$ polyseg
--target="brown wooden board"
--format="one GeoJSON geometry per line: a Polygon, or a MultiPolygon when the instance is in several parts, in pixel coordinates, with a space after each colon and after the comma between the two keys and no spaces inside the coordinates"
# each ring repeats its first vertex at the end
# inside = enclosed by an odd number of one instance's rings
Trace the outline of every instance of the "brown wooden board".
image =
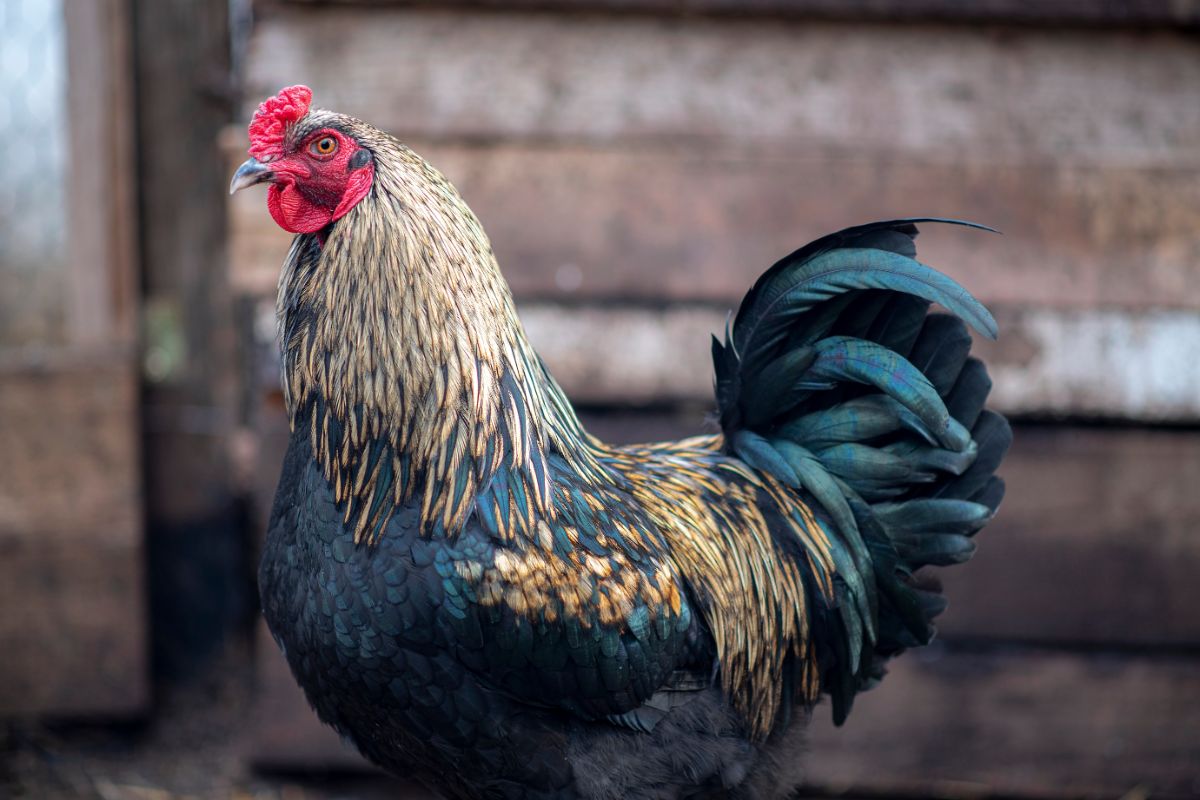
{"type": "MultiPolygon", "coordinates": [[[[920,241],[921,258],[964,283],[985,302],[1072,308],[1103,306],[1189,308],[1200,307],[1200,282],[1192,279],[1200,251],[1200,171],[1185,168],[1021,166],[992,162],[944,163],[897,156],[823,155],[775,157],[698,148],[598,149],[578,146],[440,145],[415,140],[411,144],[453,180],[488,230],[502,268],[518,298],[670,300],[700,300],[732,305],[773,261],[819,235],[869,220],[928,214],[977,220],[1001,229],[1005,236],[927,225],[920,241]]],[[[231,200],[231,258],[235,283],[258,292],[272,292],[290,236],[276,227],[265,210],[264,194],[250,189],[231,200]]],[[[244,155],[242,134],[230,135],[230,163],[244,155]]]]}
{"type": "MultiPolygon", "coordinates": [[[[1194,423],[1200,420],[1200,371],[1178,368],[1200,359],[1200,314],[1188,311],[1059,310],[994,306],[1001,336],[997,342],[976,338],[975,353],[985,360],[995,384],[990,402],[1001,412],[1020,415],[1095,417],[1194,423]]],[[[722,334],[731,307],[678,304],[663,308],[617,304],[560,305],[549,302],[520,303],[519,314],[533,344],[573,401],[594,405],[629,405],[680,402],[711,404],[713,400],[710,336],[722,334]]]]}
{"type": "Polygon", "coordinates": [[[69,187],[68,197],[70,278],[64,289],[68,303],[68,343],[92,347],[133,342],[137,331],[138,265],[135,226],[136,185],[132,114],[132,78],[130,74],[130,0],[98,0],[84,3],[64,3],[67,62],[66,102],[69,109],[69,187]]]}
{"type": "Polygon", "coordinates": [[[503,14],[395,8],[291,8],[272,14],[255,27],[248,51],[243,116],[283,86],[304,82],[313,88],[316,105],[349,113],[402,136],[437,140],[520,140],[615,143],[646,140],[663,143],[726,141],[746,148],[813,154],[835,146],[857,153],[906,152],[947,160],[1194,165],[1200,160],[1200,42],[1185,32],[1031,30],[973,27],[683,19],[591,14],[503,14]]]}
{"type": "MultiPolygon", "coordinates": [[[[997,411],[1020,417],[1082,417],[1193,424],[1200,420],[1200,371],[1177,368],[1200,357],[1200,314],[1178,311],[1063,311],[994,307],[1002,334],[997,342],[976,338],[974,352],[985,361],[994,382],[990,403],[997,411]]],[[[531,342],[573,402],[586,406],[640,407],[681,404],[711,407],[714,402],[710,336],[721,334],[730,309],[706,305],[677,305],[665,308],[611,304],[560,305],[547,302],[520,303],[518,311],[531,342]]],[[[258,387],[270,391],[278,389],[279,369],[273,298],[260,298],[253,302],[256,318],[253,335],[261,358],[258,387]]]]}
{"type": "Polygon", "coordinates": [[[148,699],[146,640],[136,419],[137,383],[126,353],[91,353],[52,359],[0,362],[0,448],[0,602],[0,716],[36,714],[61,715],[128,715],[141,709],[148,699]]]}
{"type": "MultiPolygon", "coordinates": [[[[952,0],[454,0],[435,4],[490,9],[534,9],[552,11],[638,12],[691,14],[700,13],[777,16],[810,16],[849,19],[991,21],[1032,23],[1073,23],[1091,25],[1168,25],[1191,26],[1200,23],[1200,12],[1193,5],[1165,0],[1141,0],[1137,2],[1109,2],[1105,0],[977,0],[971,3],[952,0]]],[[[264,7],[286,2],[308,5],[377,5],[414,6],[435,5],[429,0],[257,0],[264,7]]]]}
{"type": "MultiPolygon", "coordinates": [[[[135,201],[130,114],[129,11],[127,0],[63,3],[64,101],[71,117],[65,152],[69,187],[65,208],[66,249],[65,280],[55,288],[55,306],[63,308],[62,333],[0,344],[0,390],[0,585],[0,716],[130,717],[144,711],[149,693],[142,530],[136,337],[138,311],[134,219],[135,201]]],[[[41,300],[6,284],[0,291],[15,291],[9,304],[27,303],[47,321],[59,317],[41,300]]],[[[57,265],[40,261],[37,271],[52,274],[57,265]]]]}
{"type": "Polygon", "coordinates": [[[1200,507],[1200,433],[1184,431],[1118,430],[1018,426],[1013,453],[1001,470],[1009,489],[999,517],[980,537],[977,558],[963,567],[944,571],[944,586],[952,604],[939,625],[947,636],[981,636],[1050,642],[1150,644],[1196,647],[1200,641],[1200,507]]]}
{"type": "Polygon", "coordinates": [[[917,796],[1121,797],[1141,789],[1149,797],[1193,797],[1200,789],[1200,660],[1195,657],[1158,657],[1030,651],[963,653],[936,648],[899,657],[879,687],[859,697],[845,727],[834,729],[827,708],[818,709],[807,756],[809,782],[825,788],[904,792],[917,796]]]}
{"type": "MultiPolygon", "coordinates": [[[[423,8],[293,8],[275,9],[257,28],[249,48],[244,113],[282,85],[304,81],[315,88],[317,104],[351,113],[402,136],[453,179],[480,215],[518,296],[734,301],[767,264],[816,235],[872,218],[929,214],[977,219],[1006,231],[1003,239],[939,232],[922,240],[922,256],[962,279],[987,301],[1067,307],[1197,307],[1200,285],[1189,277],[1200,250],[1200,46],[1190,37],[1165,32],[1050,31],[661,19],[655,17],[441,12],[423,8]]],[[[234,279],[270,287],[284,247],[262,208],[261,196],[248,193],[234,204],[234,279]]],[[[245,136],[233,135],[229,149],[241,153],[245,136]]]]}

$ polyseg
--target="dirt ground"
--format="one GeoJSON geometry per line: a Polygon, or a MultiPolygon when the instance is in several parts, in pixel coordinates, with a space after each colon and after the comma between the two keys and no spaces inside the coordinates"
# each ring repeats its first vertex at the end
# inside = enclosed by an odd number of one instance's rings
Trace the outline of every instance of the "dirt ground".
{"type": "Polygon", "coordinates": [[[414,796],[400,784],[383,775],[272,775],[254,771],[245,761],[245,733],[252,694],[252,673],[247,658],[231,655],[214,666],[205,677],[160,690],[151,719],[135,722],[10,723],[0,733],[0,798],[42,800],[369,800],[414,796]]]}

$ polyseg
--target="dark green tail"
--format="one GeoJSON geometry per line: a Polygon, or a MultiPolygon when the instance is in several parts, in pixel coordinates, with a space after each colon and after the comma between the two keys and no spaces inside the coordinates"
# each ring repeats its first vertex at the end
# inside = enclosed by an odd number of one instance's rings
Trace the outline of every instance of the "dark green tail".
{"type": "Polygon", "coordinates": [[[954,220],[908,219],[861,225],[817,240],[775,263],[746,295],[722,342],[713,340],[720,422],[732,453],[808,495],[825,516],[837,569],[837,607],[815,611],[812,627],[820,655],[822,688],[832,696],[835,722],[843,722],[855,695],[882,675],[884,661],[905,648],[927,643],[933,635],[932,619],[946,607],[940,594],[917,587],[912,573],[927,565],[943,566],[968,560],[974,549],[973,535],[991,519],[1004,494],[1004,483],[993,474],[1011,443],[1011,431],[1002,416],[983,409],[991,384],[982,362],[969,356],[971,341],[964,322],[991,339],[998,329],[990,313],[956,282],[915,260],[916,222],[937,222],[984,227],[954,220]],[[955,316],[928,313],[930,303],[938,303],[955,316]]]}

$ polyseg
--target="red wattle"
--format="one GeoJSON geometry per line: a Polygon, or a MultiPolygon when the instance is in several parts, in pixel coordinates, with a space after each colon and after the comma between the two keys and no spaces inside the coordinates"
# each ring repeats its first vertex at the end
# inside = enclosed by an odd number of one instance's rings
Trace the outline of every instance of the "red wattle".
{"type": "Polygon", "coordinates": [[[292,233],[314,233],[348,213],[369,192],[374,176],[374,164],[370,164],[347,175],[339,203],[332,209],[314,202],[298,190],[296,184],[290,181],[272,184],[268,191],[268,209],[273,218],[280,227],[292,233]]]}
{"type": "Polygon", "coordinates": [[[306,199],[291,182],[286,184],[272,184],[268,191],[268,209],[272,217],[280,227],[287,231],[300,234],[317,232],[332,221],[333,215],[330,209],[319,206],[306,199]]]}

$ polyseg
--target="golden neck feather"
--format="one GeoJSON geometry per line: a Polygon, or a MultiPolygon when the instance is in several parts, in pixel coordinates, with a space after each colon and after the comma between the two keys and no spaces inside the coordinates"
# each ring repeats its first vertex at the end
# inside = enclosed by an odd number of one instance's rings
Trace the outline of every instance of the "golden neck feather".
{"type": "Polygon", "coordinates": [[[323,244],[313,235],[296,237],[281,277],[278,308],[283,336],[285,393],[294,425],[307,408],[314,449],[361,540],[377,538],[394,506],[419,497],[423,529],[454,534],[468,518],[474,502],[498,469],[506,469],[529,489],[528,509],[515,526],[532,527],[535,516],[553,514],[547,452],[563,452],[590,472],[598,470],[573,410],[528,343],[483,227],[450,183],[424,160],[385,134],[363,126],[352,133],[376,155],[375,182],[366,199],[329,229],[323,244]]]}

